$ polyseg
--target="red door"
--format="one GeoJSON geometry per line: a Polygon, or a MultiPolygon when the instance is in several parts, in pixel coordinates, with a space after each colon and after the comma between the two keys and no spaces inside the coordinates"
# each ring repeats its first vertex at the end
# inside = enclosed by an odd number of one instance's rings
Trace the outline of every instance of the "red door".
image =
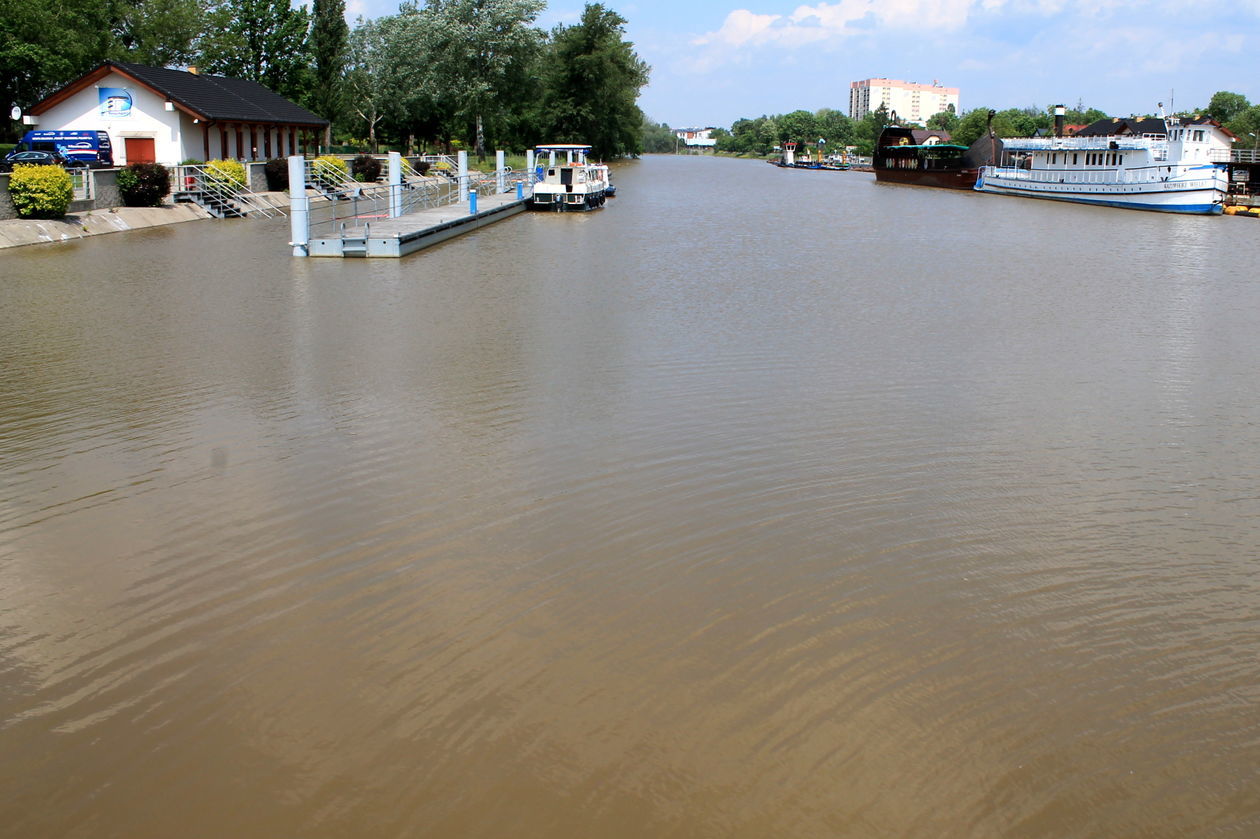
{"type": "Polygon", "coordinates": [[[124,138],[126,160],[128,164],[139,163],[156,163],[155,142],[153,138],[124,138]]]}

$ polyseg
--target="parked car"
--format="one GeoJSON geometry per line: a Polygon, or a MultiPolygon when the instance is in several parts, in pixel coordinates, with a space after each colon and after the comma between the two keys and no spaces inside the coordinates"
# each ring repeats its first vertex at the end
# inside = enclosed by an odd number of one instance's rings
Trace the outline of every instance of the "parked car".
{"type": "Polygon", "coordinates": [[[0,165],[0,171],[9,172],[17,165],[50,165],[67,166],[67,159],[54,152],[38,151],[22,151],[10,154],[0,165]]]}

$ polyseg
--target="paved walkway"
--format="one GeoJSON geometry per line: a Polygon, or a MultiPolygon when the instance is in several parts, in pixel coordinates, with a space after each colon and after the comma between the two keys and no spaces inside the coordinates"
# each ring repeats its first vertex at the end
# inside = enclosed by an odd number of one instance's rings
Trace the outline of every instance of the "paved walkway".
{"type": "Polygon", "coordinates": [[[43,243],[65,242],[95,235],[139,229],[210,218],[209,213],[199,206],[191,204],[178,204],[151,208],[122,207],[104,210],[96,210],[66,216],[63,220],[29,220],[21,219],[0,221],[0,248],[4,248],[43,243]]]}

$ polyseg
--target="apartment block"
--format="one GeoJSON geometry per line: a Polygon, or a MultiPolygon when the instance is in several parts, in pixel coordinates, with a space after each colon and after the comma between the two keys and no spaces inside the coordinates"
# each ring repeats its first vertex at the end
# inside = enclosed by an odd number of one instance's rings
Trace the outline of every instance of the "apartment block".
{"type": "Polygon", "coordinates": [[[957,113],[959,108],[959,88],[941,86],[935,79],[930,85],[883,78],[872,78],[851,82],[849,115],[853,120],[860,120],[883,105],[890,116],[896,113],[896,121],[923,123],[934,114],[952,109],[957,113]]]}

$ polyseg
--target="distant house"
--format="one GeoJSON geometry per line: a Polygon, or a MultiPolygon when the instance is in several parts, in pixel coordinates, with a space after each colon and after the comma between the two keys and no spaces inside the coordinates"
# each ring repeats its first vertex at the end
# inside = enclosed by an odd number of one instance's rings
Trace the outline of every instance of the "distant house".
{"type": "Polygon", "coordinates": [[[23,121],[42,130],[105,130],[109,133],[116,165],[143,162],[156,162],[171,165],[189,159],[231,158],[244,160],[263,159],[297,153],[305,146],[313,145],[329,122],[256,82],[187,71],[108,61],[27,110],[23,121]]]}
{"type": "Polygon", "coordinates": [[[675,129],[675,135],[684,145],[690,148],[713,148],[716,144],[716,138],[712,138],[712,133],[717,128],[711,127],[691,128],[675,129]]]}
{"type": "Polygon", "coordinates": [[[943,143],[948,144],[952,140],[949,131],[929,129],[910,129],[915,145],[934,145],[943,143]]]}

